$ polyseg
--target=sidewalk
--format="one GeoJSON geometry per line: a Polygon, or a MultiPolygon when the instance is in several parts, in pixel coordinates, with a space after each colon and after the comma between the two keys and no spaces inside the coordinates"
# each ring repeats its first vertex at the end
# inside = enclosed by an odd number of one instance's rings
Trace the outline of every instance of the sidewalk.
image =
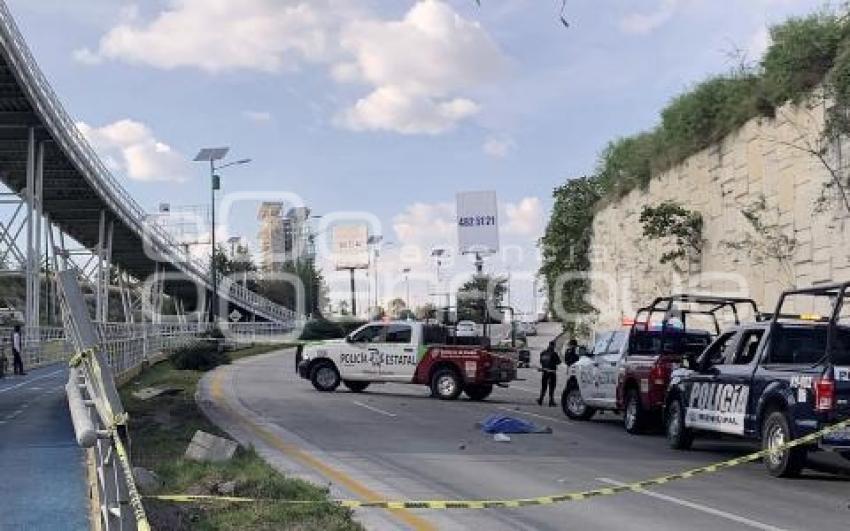
{"type": "Polygon", "coordinates": [[[8,375],[0,380],[0,530],[89,530],[87,483],[85,475],[84,452],[77,446],[68,410],[64,387],[68,376],[67,365],[55,364],[30,371],[23,377],[8,375]]]}

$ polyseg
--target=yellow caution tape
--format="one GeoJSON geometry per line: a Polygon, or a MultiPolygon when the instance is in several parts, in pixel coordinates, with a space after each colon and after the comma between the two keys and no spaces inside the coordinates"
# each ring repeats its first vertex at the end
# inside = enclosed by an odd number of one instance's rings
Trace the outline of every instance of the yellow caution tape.
{"type": "MultiPolygon", "coordinates": [[[[677,473],[619,486],[614,486],[584,491],[529,498],[505,500],[444,500],[400,501],[385,500],[379,501],[337,500],[333,503],[346,508],[415,509],[478,509],[515,508],[548,505],[614,495],[627,492],[640,492],[647,487],[663,485],[670,482],[716,472],[760,459],[774,452],[778,452],[814,442],[826,435],[850,427],[850,418],[807,435],[786,443],[774,449],[765,449],[743,456],[677,473]]],[[[171,495],[159,495],[146,498],[182,503],[215,501],[240,503],[245,502],[266,502],[284,504],[313,504],[328,503],[324,501],[285,500],[266,498],[250,498],[217,496],[171,495]]]]}
{"type": "Polygon", "coordinates": [[[93,349],[88,349],[81,352],[74,354],[69,360],[69,366],[76,368],[77,367],[84,362],[93,355],[94,351],[93,349]]]}
{"type": "Polygon", "coordinates": [[[128,455],[121,439],[117,432],[114,429],[111,433],[112,438],[125,480],[127,486],[129,501],[135,517],[138,531],[151,531],[150,525],[147,519],[143,504],[135,483],[131,464],[128,455]]]}

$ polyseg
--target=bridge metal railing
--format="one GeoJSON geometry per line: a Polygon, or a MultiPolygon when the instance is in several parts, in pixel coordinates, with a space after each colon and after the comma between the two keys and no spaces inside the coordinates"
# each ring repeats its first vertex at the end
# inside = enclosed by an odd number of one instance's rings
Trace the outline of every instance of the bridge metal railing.
{"type": "MultiPolygon", "coordinates": [[[[134,479],[129,451],[130,441],[127,416],[117,390],[116,380],[128,375],[158,354],[197,342],[207,330],[207,326],[196,324],[144,324],[96,323],[92,321],[75,273],[67,269],[57,275],[65,333],[61,336],[73,353],[68,360],[72,368],[66,388],[66,392],[77,441],[81,447],[89,449],[96,469],[97,495],[101,529],[126,531],[150,529],[134,479]]],[[[255,342],[272,341],[292,333],[294,326],[284,323],[230,323],[224,328],[225,337],[236,342],[255,342]]],[[[45,337],[60,337],[56,331],[44,331],[45,337]]]]}
{"type": "MultiPolygon", "coordinates": [[[[56,141],[112,212],[131,230],[140,236],[146,247],[160,255],[158,261],[172,264],[188,276],[192,281],[209,288],[209,264],[194,257],[182,248],[173,236],[157,223],[152,222],[147,213],[120,184],[98,156],[65,109],[35,60],[5,2],[0,0],[0,41],[7,52],[10,65],[22,78],[22,88],[28,95],[32,105],[45,122],[56,141]]],[[[269,320],[286,321],[294,318],[292,311],[219,275],[220,296],[251,310],[269,320]]]]}

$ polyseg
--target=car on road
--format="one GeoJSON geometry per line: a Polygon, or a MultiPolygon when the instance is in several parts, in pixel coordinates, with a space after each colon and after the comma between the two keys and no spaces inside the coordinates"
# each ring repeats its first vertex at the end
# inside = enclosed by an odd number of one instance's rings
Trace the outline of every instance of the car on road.
{"type": "Polygon", "coordinates": [[[679,294],[656,298],[651,305],[638,311],[631,327],[627,352],[620,366],[618,375],[616,409],[623,411],[624,428],[630,433],[637,434],[652,424],[660,424],[671,374],[688,357],[700,354],[728,323],[738,325],[748,316],[754,322],[760,315],[757,305],[752,299],[700,295],[679,294]]]}
{"type": "Polygon", "coordinates": [[[676,449],[688,449],[699,432],[713,432],[761,441],[762,449],[772,450],[763,460],[769,474],[779,477],[797,476],[806,463],[808,453],[819,449],[834,450],[850,460],[850,429],[827,435],[816,444],[782,448],[783,444],[850,417],[850,327],[846,320],[850,314],[845,306],[850,296],[850,283],[846,283],[784,292],[770,321],[736,326],[720,335],[689,368],[674,371],[665,403],[665,428],[670,446],[676,449]],[[794,308],[800,299],[819,300],[833,306],[823,313],[783,314],[786,304],[794,308]]]}
{"type": "Polygon", "coordinates": [[[465,320],[457,322],[455,329],[455,335],[458,337],[474,337],[478,336],[477,326],[476,322],[465,320]]]}
{"type": "Polygon", "coordinates": [[[595,337],[593,347],[583,355],[567,371],[567,381],[561,399],[562,408],[567,417],[576,420],[590,420],[598,410],[617,410],[617,396],[616,389],[620,367],[627,351],[629,331],[620,329],[597,332],[595,337]]]}
{"type": "Polygon", "coordinates": [[[483,400],[490,395],[495,385],[505,385],[517,378],[516,353],[508,349],[490,349],[485,338],[478,344],[470,344],[465,340],[460,345],[447,327],[407,321],[391,322],[371,322],[355,330],[344,339],[300,346],[298,372],[302,378],[309,379],[317,390],[325,392],[334,391],[341,383],[354,392],[362,392],[372,383],[409,383],[429,386],[432,396],[446,400],[455,400],[463,392],[472,400],[483,400]]]}

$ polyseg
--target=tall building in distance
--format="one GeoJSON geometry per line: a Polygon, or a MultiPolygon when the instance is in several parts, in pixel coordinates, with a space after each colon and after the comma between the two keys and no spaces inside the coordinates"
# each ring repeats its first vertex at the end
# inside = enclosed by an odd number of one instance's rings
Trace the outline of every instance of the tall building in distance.
{"type": "Polygon", "coordinates": [[[290,208],[284,215],[284,204],[279,202],[264,202],[259,206],[258,217],[260,224],[258,236],[261,271],[266,272],[279,271],[284,264],[313,258],[313,249],[310,224],[310,210],[306,207],[298,207],[290,208]]]}

